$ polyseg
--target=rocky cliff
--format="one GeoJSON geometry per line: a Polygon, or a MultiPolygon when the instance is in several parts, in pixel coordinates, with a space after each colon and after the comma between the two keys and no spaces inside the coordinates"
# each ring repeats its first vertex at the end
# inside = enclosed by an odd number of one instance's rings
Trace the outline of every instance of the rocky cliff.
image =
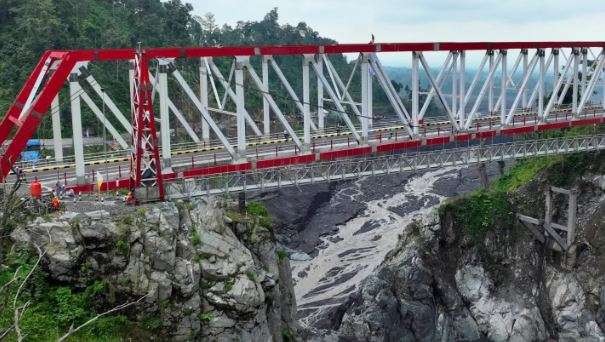
{"type": "MultiPolygon", "coordinates": [[[[202,199],[188,202],[154,204],[131,209],[109,204],[100,210],[75,212],[69,211],[35,220],[14,230],[11,235],[16,247],[32,248],[37,245],[45,252],[41,262],[42,275],[50,284],[65,286],[75,293],[94,282],[102,282],[106,288],[93,305],[100,310],[128,301],[140,301],[121,312],[131,322],[146,322],[147,337],[176,340],[243,341],[280,341],[293,338],[296,330],[294,316],[296,307],[291,284],[289,262],[276,247],[270,223],[263,215],[230,211],[219,201],[202,199]]],[[[121,336],[132,337],[132,333],[127,331],[121,336]]]]}
{"type": "MultiPolygon", "coordinates": [[[[479,192],[467,198],[454,201],[420,221],[416,221],[403,229],[396,248],[389,253],[382,264],[362,283],[361,287],[340,310],[325,340],[340,338],[357,341],[451,341],[491,340],[496,341],[525,341],[554,339],[598,341],[605,339],[605,193],[604,158],[601,154],[584,168],[576,164],[556,165],[529,183],[505,194],[506,204],[479,192]],[[579,187],[578,235],[573,245],[573,255],[553,251],[534,239],[528,230],[514,221],[514,212],[520,212],[537,217],[544,217],[543,188],[552,183],[579,187]],[[499,213],[498,206],[506,208],[499,213]]],[[[560,199],[555,206],[555,217],[560,221],[566,221],[566,203],[560,199]]]]}

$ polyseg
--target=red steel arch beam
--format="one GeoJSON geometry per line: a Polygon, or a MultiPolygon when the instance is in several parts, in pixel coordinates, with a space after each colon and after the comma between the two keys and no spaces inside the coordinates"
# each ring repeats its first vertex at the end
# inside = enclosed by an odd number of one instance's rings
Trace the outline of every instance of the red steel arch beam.
{"type": "Polygon", "coordinates": [[[52,52],[46,51],[42,55],[37,64],[32,71],[14,101],[8,109],[4,117],[0,123],[0,145],[2,145],[9,135],[16,122],[27,99],[32,91],[37,78],[47,61],[52,52]]]}
{"type": "Polygon", "coordinates": [[[43,86],[40,92],[25,115],[22,123],[18,127],[12,140],[5,152],[0,158],[0,180],[4,180],[9,173],[14,162],[19,158],[21,151],[25,148],[27,141],[36,131],[44,115],[46,115],[51,102],[58,93],[72,70],[76,62],[70,54],[66,54],[60,61],[56,69],[43,86]]]}

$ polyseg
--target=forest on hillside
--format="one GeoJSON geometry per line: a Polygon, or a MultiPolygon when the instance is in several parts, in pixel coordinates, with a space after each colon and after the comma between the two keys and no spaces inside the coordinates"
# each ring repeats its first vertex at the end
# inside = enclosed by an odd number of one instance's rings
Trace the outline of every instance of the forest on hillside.
{"type": "MultiPolygon", "coordinates": [[[[181,46],[210,46],[288,44],[335,44],[334,40],[323,37],[304,22],[295,25],[278,23],[278,8],[271,9],[260,21],[240,21],[233,26],[218,24],[211,13],[201,16],[195,16],[191,5],[180,0],[161,1],[157,0],[0,0],[0,39],[3,43],[0,47],[0,112],[4,113],[20,88],[43,51],[49,49],[70,49],[141,46],[146,47],[181,46]]],[[[112,62],[91,64],[91,71],[107,93],[123,108],[129,108],[128,101],[127,63],[112,62]]],[[[276,59],[295,90],[301,90],[301,57],[283,57],[276,59]]],[[[275,77],[269,81],[276,100],[286,113],[296,113],[296,105],[286,96],[286,91],[275,77]]],[[[175,103],[194,124],[194,128],[198,128],[199,115],[183,93],[176,91],[170,95],[175,103]]],[[[198,61],[178,60],[177,65],[195,90],[198,83],[198,61]]],[[[64,136],[70,136],[69,97],[65,88],[60,97],[64,136]]],[[[83,125],[95,135],[101,129],[92,113],[83,106],[83,125]]],[[[262,94],[249,94],[248,109],[257,120],[262,116],[260,108],[262,94]]],[[[347,76],[353,66],[344,56],[330,56],[335,68],[347,76]]],[[[375,113],[387,105],[386,97],[375,86],[375,113]]],[[[39,130],[38,137],[48,137],[50,133],[50,120],[47,116],[39,130]]],[[[218,59],[216,63],[225,75],[229,73],[230,61],[218,59]]],[[[354,77],[350,89],[354,97],[360,93],[359,77],[354,77]]],[[[253,65],[260,66],[260,59],[252,58],[253,65]]],[[[316,82],[312,78],[311,85],[313,95],[316,82]]],[[[311,102],[316,103],[312,97],[311,102]]]]}

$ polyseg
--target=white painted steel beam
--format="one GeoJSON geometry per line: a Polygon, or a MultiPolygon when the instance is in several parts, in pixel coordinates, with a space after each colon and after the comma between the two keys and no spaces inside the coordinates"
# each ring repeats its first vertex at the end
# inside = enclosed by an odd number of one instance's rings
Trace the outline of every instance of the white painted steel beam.
{"type": "Polygon", "coordinates": [[[247,112],[245,108],[244,78],[243,74],[244,65],[242,61],[247,61],[247,58],[237,58],[235,68],[235,97],[236,111],[237,115],[236,117],[237,139],[237,152],[240,161],[246,158],[246,149],[247,145],[246,138],[246,116],[247,112]]]}
{"type": "MultiPolygon", "coordinates": [[[[234,103],[237,103],[237,96],[235,92],[231,88],[216,65],[215,64],[212,59],[208,58],[207,60],[211,70],[213,74],[217,77],[219,81],[234,103]]],[[[243,108],[243,112],[246,123],[249,125],[257,136],[263,136],[263,134],[258,127],[245,108],[243,108]]],[[[237,87],[237,76],[235,80],[237,87]]],[[[236,69],[237,72],[237,66],[236,69]]]]}
{"type": "MultiPolygon", "coordinates": [[[[280,81],[285,88],[288,93],[297,107],[304,119],[304,114],[306,110],[305,104],[310,107],[310,101],[301,102],[298,96],[285,76],[277,63],[273,58],[269,57],[269,63],[280,81]]],[[[317,130],[316,125],[312,121],[310,122],[312,130],[317,130]]]]}
{"type": "MultiPolygon", "coordinates": [[[[270,107],[268,102],[263,95],[262,99],[263,105],[263,132],[266,139],[270,136],[270,126],[271,122],[270,113],[270,107]]],[[[269,90],[269,74],[268,65],[270,57],[268,56],[263,56],[261,64],[262,72],[262,82],[265,89],[269,90]]]]}
{"type": "MultiPolygon", "coordinates": [[[[448,72],[451,72],[451,68],[450,63],[452,59],[452,53],[450,52],[447,56],[441,68],[436,80],[437,84],[441,87],[443,83],[447,76],[448,72]]],[[[430,88],[429,92],[418,115],[418,119],[421,120],[423,119],[430,104],[435,94],[435,90],[432,88],[430,88]]],[[[462,106],[459,110],[459,112],[464,113],[462,106]]],[[[464,95],[462,92],[461,94],[462,98],[464,95]]],[[[412,88],[414,82],[412,80],[412,88]]],[[[412,69],[414,68],[412,64],[412,69]]]]}
{"type": "Polygon", "coordinates": [[[328,82],[328,81],[323,73],[320,69],[317,61],[311,61],[311,65],[316,75],[321,82],[324,88],[328,93],[329,96],[332,100],[337,108],[338,113],[345,123],[351,132],[353,136],[358,143],[362,141],[361,137],[358,133],[353,123],[350,119],[346,112],[337,95],[328,82]]]}
{"type": "Polygon", "coordinates": [[[516,110],[520,100],[525,96],[528,82],[538,61],[538,56],[536,53],[532,58],[528,65],[524,67],[524,73],[522,81],[519,89],[515,98],[512,103],[508,113],[505,120],[505,124],[508,125],[512,122],[512,119],[516,110]]]}
{"type": "Polygon", "coordinates": [[[437,96],[440,101],[445,109],[450,119],[453,128],[458,131],[461,128],[456,118],[450,109],[440,87],[436,83],[436,82],[430,72],[430,68],[424,57],[423,53],[418,53],[420,62],[421,63],[429,81],[434,89],[437,96]]]}
{"type": "MultiPolygon", "coordinates": [[[[209,106],[208,90],[208,75],[207,64],[205,58],[200,58],[199,74],[200,78],[200,101],[202,106],[208,110],[209,106]]],[[[210,129],[208,124],[205,119],[201,116],[202,139],[207,145],[210,141],[210,129]]]]}
{"type": "Polygon", "coordinates": [[[490,85],[494,76],[496,69],[500,63],[501,55],[499,54],[494,63],[493,62],[491,66],[487,78],[484,83],[467,118],[464,128],[469,129],[480,105],[482,101],[486,91],[490,85]]]}
{"type": "MultiPolygon", "coordinates": [[[[246,57],[241,57],[241,60],[244,64],[246,69],[252,80],[256,86],[261,92],[264,98],[266,98],[272,110],[277,117],[280,121],[288,134],[293,140],[299,149],[303,150],[303,145],[300,140],[296,133],[292,128],[287,119],[272,97],[268,89],[265,89],[263,83],[261,79],[257,74],[252,66],[246,57]]],[[[236,69],[236,83],[237,81],[237,67],[236,69]]]]}
{"type": "Polygon", "coordinates": [[[173,74],[177,82],[185,92],[189,98],[193,103],[201,114],[203,118],[209,125],[211,130],[217,137],[223,146],[228,152],[232,157],[236,157],[236,152],[209,113],[207,108],[204,107],[198,98],[179,72],[177,71],[173,72],[173,74]]]}
{"type": "Polygon", "coordinates": [[[163,60],[159,60],[159,73],[157,77],[158,81],[158,88],[160,120],[160,138],[162,147],[161,151],[163,168],[167,169],[171,167],[171,140],[170,117],[168,101],[168,69],[170,62],[163,60]]]}
{"type": "Polygon", "coordinates": [[[74,151],[76,182],[79,184],[84,184],[86,180],[85,177],[85,165],[83,147],[83,134],[81,116],[81,110],[80,89],[81,89],[78,78],[78,74],[74,72],[75,73],[70,74],[69,84],[70,94],[70,101],[72,124],[72,136],[74,151]]]}
{"type": "Polygon", "coordinates": [[[53,100],[51,106],[51,115],[53,136],[53,140],[54,158],[56,162],[63,162],[63,157],[62,134],[61,129],[60,110],[59,95],[56,95],[53,100]]]}

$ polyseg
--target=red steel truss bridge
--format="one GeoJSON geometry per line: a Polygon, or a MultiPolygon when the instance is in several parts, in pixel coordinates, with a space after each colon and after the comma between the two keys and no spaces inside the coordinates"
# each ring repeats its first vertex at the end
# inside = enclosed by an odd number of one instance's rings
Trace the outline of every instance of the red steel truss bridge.
{"type": "Polygon", "coordinates": [[[43,54],[0,123],[0,181],[9,180],[17,167],[27,174],[33,173],[47,185],[59,181],[77,192],[94,191],[99,176],[103,177],[100,190],[134,189],[153,199],[176,198],[239,191],[256,190],[412,170],[533,156],[605,149],[605,136],[600,132],[605,119],[605,42],[445,42],[441,43],[381,43],[361,44],[113,49],[48,51],[43,54]],[[118,147],[107,153],[86,153],[81,111],[86,106],[118,147]],[[46,115],[51,116],[53,157],[33,164],[19,160],[46,115]],[[397,89],[380,59],[388,53],[409,65],[409,97],[397,89]],[[112,64],[125,85],[106,89],[93,77],[96,65],[112,64]],[[61,119],[71,118],[71,140],[61,138],[61,119]],[[588,127],[581,135],[543,133],[582,126],[588,127]],[[295,61],[297,79],[281,70],[286,61],[295,61]],[[130,99],[130,106],[118,106],[118,98],[130,99]],[[377,108],[376,93],[382,97],[380,113],[377,108]],[[177,126],[183,135],[171,134],[177,126]]]}

